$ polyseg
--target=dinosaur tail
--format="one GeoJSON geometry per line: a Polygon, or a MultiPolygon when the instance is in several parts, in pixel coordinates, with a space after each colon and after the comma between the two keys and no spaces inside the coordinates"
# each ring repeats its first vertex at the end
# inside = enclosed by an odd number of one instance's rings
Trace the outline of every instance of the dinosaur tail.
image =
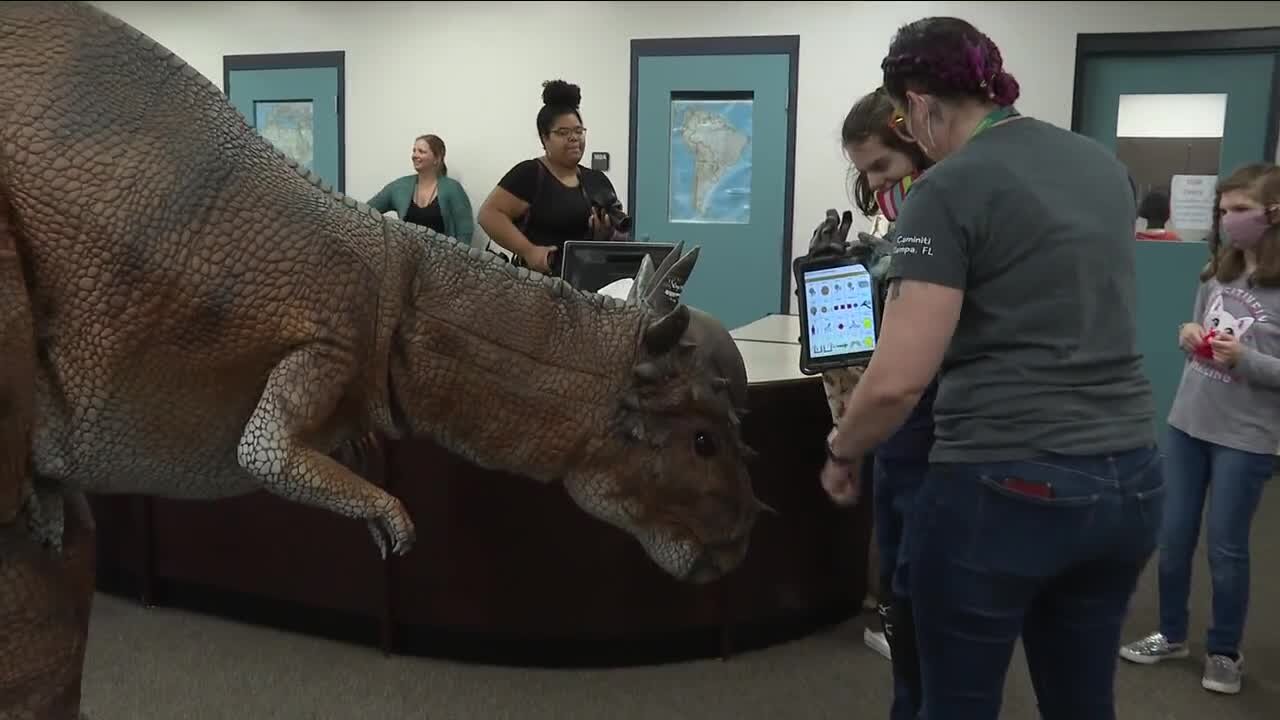
{"type": "Polygon", "coordinates": [[[34,388],[36,357],[35,333],[31,299],[25,276],[18,236],[7,207],[7,202],[0,198],[0,527],[14,520],[30,492],[30,463],[34,422],[34,388]]]}

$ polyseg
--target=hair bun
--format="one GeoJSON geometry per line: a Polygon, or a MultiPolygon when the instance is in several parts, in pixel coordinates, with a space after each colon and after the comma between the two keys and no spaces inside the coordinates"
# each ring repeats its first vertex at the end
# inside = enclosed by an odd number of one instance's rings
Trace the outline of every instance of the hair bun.
{"type": "Polygon", "coordinates": [[[1013,105],[1020,95],[1020,86],[1014,76],[1007,72],[1001,70],[993,78],[990,84],[991,97],[999,106],[1008,106],[1013,105]]]}
{"type": "Polygon", "coordinates": [[[581,102],[581,91],[579,86],[562,80],[551,80],[543,83],[543,90],[542,97],[544,105],[562,107],[567,107],[577,110],[581,102]]]}

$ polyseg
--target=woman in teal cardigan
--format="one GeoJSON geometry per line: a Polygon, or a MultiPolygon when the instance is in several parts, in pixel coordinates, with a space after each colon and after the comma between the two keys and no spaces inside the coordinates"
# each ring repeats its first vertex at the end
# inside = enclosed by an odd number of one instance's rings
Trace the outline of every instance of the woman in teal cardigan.
{"type": "Polygon", "coordinates": [[[445,161],[446,147],[437,135],[424,135],[415,139],[411,161],[416,172],[390,182],[367,203],[382,213],[393,209],[402,221],[427,227],[469,244],[474,233],[474,222],[471,203],[462,185],[448,176],[445,161]]]}

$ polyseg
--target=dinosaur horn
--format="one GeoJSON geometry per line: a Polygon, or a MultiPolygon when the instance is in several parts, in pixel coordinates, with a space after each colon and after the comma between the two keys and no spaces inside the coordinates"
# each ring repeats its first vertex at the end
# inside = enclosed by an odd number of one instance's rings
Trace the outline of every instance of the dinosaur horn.
{"type": "Polygon", "coordinates": [[[644,340],[646,348],[655,355],[662,354],[668,351],[676,344],[687,328],[690,321],[690,314],[687,306],[677,305],[669,312],[653,323],[645,332],[644,340]]]}
{"type": "Polygon", "coordinates": [[[650,300],[652,295],[656,288],[663,280],[674,264],[680,259],[683,254],[684,243],[682,241],[675,246],[664,258],[663,260],[654,271],[649,283],[642,291],[646,301],[650,300]]]}
{"type": "Polygon", "coordinates": [[[653,263],[649,255],[645,255],[642,260],[640,267],[635,278],[626,302],[630,305],[636,304],[640,302],[642,298],[646,296],[655,276],[655,271],[653,263]]]}
{"type": "MultiPolygon", "coordinates": [[[[657,280],[647,297],[648,304],[659,313],[665,315],[673,311],[680,301],[681,294],[691,274],[699,254],[699,247],[695,248],[669,265],[664,261],[665,272],[660,272],[657,280]]],[[[671,259],[675,252],[667,258],[671,259]]]]}

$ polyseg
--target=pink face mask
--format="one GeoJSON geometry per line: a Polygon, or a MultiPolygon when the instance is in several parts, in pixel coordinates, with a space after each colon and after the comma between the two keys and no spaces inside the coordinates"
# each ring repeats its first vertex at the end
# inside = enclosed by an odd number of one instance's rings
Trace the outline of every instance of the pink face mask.
{"type": "Polygon", "coordinates": [[[1268,210],[1261,208],[1227,213],[1220,219],[1220,227],[1223,239],[1233,247],[1243,250],[1251,249],[1257,245],[1271,225],[1268,210]]]}

